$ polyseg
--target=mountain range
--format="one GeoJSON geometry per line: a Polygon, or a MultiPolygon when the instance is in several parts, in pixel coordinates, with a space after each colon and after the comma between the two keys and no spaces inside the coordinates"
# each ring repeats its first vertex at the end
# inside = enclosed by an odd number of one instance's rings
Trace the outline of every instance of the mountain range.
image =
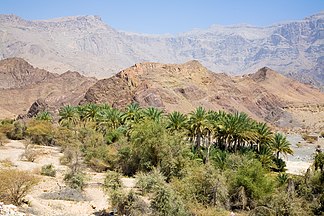
{"type": "Polygon", "coordinates": [[[110,77],[122,69],[140,62],[183,63],[194,59],[198,60],[211,71],[228,73],[236,75],[249,73],[266,66],[280,73],[306,83],[310,83],[321,88],[324,86],[324,11],[301,20],[275,24],[265,27],[257,27],[246,25],[224,26],[214,25],[207,29],[197,29],[187,32],[174,35],[151,35],[121,31],[114,29],[106,24],[97,16],[86,16],[66,17],[48,20],[28,21],[14,15],[0,15],[0,59],[12,57],[20,57],[25,59],[33,65],[57,73],[62,73],[68,70],[77,71],[84,75],[100,78],[110,77]]]}
{"type": "Polygon", "coordinates": [[[68,71],[62,74],[52,73],[33,66],[21,58],[8,58],[0,61],[0,118],[12,118],[28,112],[27,116],[31,116],[40,110],[46,110],[56,115],[60,107],[67,105],[75,105],[87,103],[107,104],[122,109],[132,103],[137,103],[143,107],[157,107],[167,112],[178,111],[189,113],[199,106],[213,110],[222,110],[230,112],[244,112],[253,118],[262,121],[284,128],[308,128],[324,130],[324,93],[313,87],[288,78],[266,67],[260,69],[253,73],[241,76],[230,76],[224,73],[215,73],[209,70],[196,60],[190,61],[183,64],[166,64],[149,62],[136,64],[123,70],[109,78],[97,80],[96,78],[86,77],[76,72],[68,71]]]}
{"type": "Polygon", "coordinates": [[[119,108],[125,108],[128,104],[137,103],[143,107],[157,107],[167,112],[178,111],[185,113],[193,111],[196,107],[201,106],[209,110],[222,110],[233,113],[236,112],[244,112],[253,118],[261,121],[265,121],[277,126],[290,128],[303,127],[307,127],[324,129],[324,93],[313,87],[288,78],[269,68],[264,67],[253,73],[241,76],[230,76],[224,73],[214,73],[195,60],[181,64],[141,63],[121,71],[114,76],[106,79],[98,80],[85,94],[84,99],[79,103],[106,103],[119,108]]]}

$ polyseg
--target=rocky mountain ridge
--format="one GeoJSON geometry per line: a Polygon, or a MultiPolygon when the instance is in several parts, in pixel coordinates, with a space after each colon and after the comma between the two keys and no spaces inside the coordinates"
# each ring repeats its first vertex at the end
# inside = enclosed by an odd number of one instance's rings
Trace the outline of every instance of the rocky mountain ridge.
{"type": "Polygon", "coordinates": [[[0,88],[6,89],[15,88],[19,88],[38,83],[43,81],[47,79],[51,79],[55,77],[55,75],[43,69],[34,68],[34,67],[24,60],[20,58],[11,58],[0,61],[0,88]]]}
{"type": "Polygon", "coordinates": [[[41,21],[28,21],[14,15],[0,15],[0,58],[15,57],[22,57],[36,66],[51,71],[61,73],[68,70],[79,71],[83,74],[99,77],[109,77],[115,74],[120,70],[139,62],[182,63],[196,58],[205,66],[213,71],[219,71],[236,74],[244,74],[266,66],[286,75],[307,83],[311,83],[323,88],[324,80],[323,74],[324,20],[324,12],[321,13],[308,17],[303,20],[287,22],[266,27],[256,27],[244,25],[232,26],[224,26],[214,25],[204,30],[198,29],[188,32],[175,35],[152,35],[124,32],[116,30],[108,26],[97,16],[68,17],[41,21]]]}
{"type": "Polygon", "coordinates": [[[23,59],[20,58],[4,59],[0,61],[0,81],[1,86],[0,91],[0,119],[5,118],[15,118],[19,114],[26,114],[31,105],[36,101],[46,107],[48,111],[55,112],[60,106],[68,104],[77,105],[83,97],[88,88],[96,82],[96,79],[83,76],[76,72],[68,71],[62,74],[54,74],[42,69],[35,68],[23,59]]]}
{"type": "Polygon", "coordinates": [[[256,119],[270,122],[282,127],[301,127],[306,120],[298,117],[299,114],[293,112],[295,106],[317,106],[320,108],[309,115],[317,114],[316,126],[320,127],[324,127],[322,120],[324,113],[322,107],[324,108],[324,94],[312,86],[303,84],[288,78],[266,67],[262,68],[255,73],[242,76],[231,76],[224,74],[213,73],[197,61],[190,61],[184,64],[165,64],[148,62],[135,65],[122,71],[110,78],[100,80],[87,91],[84,98],[80,103],[108,103],[115,107],[122,108],[131,103],[138,103],[144,107],[158,107],[168,112],[173,111],[180,111],[186,113],[190,112],[199,106],[214,110],[223,110],[231,112],[244,112],[256,119]]]}

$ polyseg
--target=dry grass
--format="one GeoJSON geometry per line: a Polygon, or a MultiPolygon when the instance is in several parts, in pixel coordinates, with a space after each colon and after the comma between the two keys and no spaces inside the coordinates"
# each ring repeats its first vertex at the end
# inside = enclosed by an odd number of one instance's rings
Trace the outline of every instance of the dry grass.
{"type": "Polygon", "coordinates": [[[0,170],[0,196],[3,201],[17,205],[21,205],[25,197],[31,189],[32,187],[38,183],[38,179],[33,175],[26,171],[21,171],[13,169],[2,169],[4,170],[0,170]]]}
{"type": "Polygon", "coordinates": [[[8,168],[14,167],[14,163],[9,159],[8,158],[1,160],[0,159],[0,163],[3,167],[8,168]]]}

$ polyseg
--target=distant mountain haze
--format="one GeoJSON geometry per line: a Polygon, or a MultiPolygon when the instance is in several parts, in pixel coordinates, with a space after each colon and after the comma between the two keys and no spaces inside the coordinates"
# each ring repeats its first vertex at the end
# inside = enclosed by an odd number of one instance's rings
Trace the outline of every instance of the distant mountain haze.
{"type": "Polygon", "coordinates": [[[77,71],[84,75],[100,78],[110,77],[123,69],[140,62],[181,63],[196,59],[213,72],[224,72],[237,75],[256,71],[260,68],[266,66],[283,74],[306,83],[311,83],[323,88],[324,84],[324,11],[301,20],[277,24],[266,27],[255,27],[246,25],[226,26],[214,25],[207,29],[199,29],[175,35],[151,35],[118,31],[108,26],[97,16],[88,16],[68,17],[37,21],[28,21],[14,15],[0,15],[0,59],[11,57],[22,57],[35,66],[57,73],[62,73],[68,70],[77,71]]]}

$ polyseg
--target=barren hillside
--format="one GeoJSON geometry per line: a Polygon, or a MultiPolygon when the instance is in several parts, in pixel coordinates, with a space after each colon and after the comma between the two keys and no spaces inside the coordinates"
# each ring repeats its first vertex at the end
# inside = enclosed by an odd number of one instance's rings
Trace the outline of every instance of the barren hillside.
{"type": "Polygon", "coordinates": [[[308,123],[312,126],[323,127],[322,119],[324,119],[323,106],[324,94],[315,88],[287,78],[268,68],[262,68],[255,73],[239,77],[233,77],[220,73],[214,73],[205,68],[197,61],[191,61],[184,64],[141,63],[124,70],[111,78],[100,80],[88,90],[82,103],[90,102],[101,103],[108,103],[118,107],[123,107],[133,102],[137,102],[142,106],[151,106],[163,108],[167,111],[178,110],[184,112],[190,112],[198,106],[202,106],[208,109],[220,110],[226,110],[231,112],[242,111],[257,119],[261,119],[285,127],[305,127],[305,119],[301,119],[298,114],[296,107],[305,106],[315,106],[319,108],[314,112],[303,117],[310,117],[315,120],[308,123]]]}
{"type": "Polygon", "coordinates": [[[3,89],[0,89],[0,118],[11,117],[26,113],[30,106],[38,99],[43,99],[52,110],[64,104],[78,104],[81,99],[90,86],[94,84],[96,80],[95,78],[89,78],[81,75],[77,72],[68,71],[60,75],[51,73],[47,71],[35,68],[22,59],[15,58],[13,59],[8,59],[0,61],[0,84],[3,89]]]}

